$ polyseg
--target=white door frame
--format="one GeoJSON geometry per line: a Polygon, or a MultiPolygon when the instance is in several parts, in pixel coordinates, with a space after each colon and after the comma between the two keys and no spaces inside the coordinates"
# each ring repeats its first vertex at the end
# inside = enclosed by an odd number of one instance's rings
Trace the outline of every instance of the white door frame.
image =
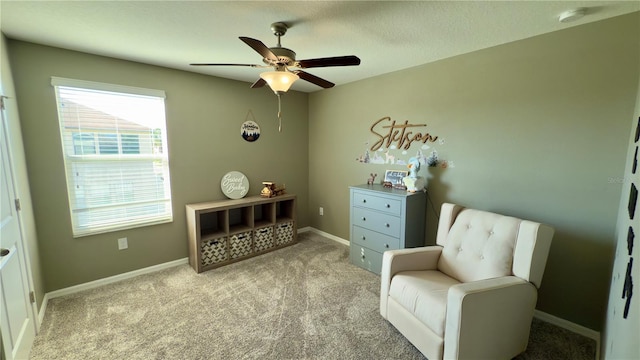
{"type": "MultiPolygon", "coordinates": [[[[0,126],[2,126],[0,141],[2,148],[2,152],[6,152],[8,165],[5,169],[10,180],[10,195],[15,199],[16,213],[16,220],[18,223],[19,238],[15,245],[19,256],[20,269],[22,273],[22,284],[25,291],[24,295],[26,303],[28,304],[27,315],[29,319],[28,329],[24,334],[22,341],[22,348],[19,353],[15,353],[16,358],[26,357],[31,348],[35,335],[39,329],[40,325],[34,291],[35,287],[33,281],[28,253],[28,245],[24,238],[23,222],[20,209],[15,175],[14,162],[12,154],[12,148],[10,143],[8,118],[6,111],[7,97],[0,95],[0,126]]],[[[6,354],[4,347],[7,344],[3,341],[3,347],[0,351],[4,359],[9,360],[13,358],[13,354],[6,354]]]]}

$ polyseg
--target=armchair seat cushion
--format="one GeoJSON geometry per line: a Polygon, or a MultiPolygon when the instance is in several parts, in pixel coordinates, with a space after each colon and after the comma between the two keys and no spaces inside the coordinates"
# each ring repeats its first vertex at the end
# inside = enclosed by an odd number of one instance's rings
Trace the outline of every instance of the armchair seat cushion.
{"type": "Polygon", "coordinates": [[[446,311],[448,290],[452,286],[460,283],[460,282],[437,270],[429,271],[405,271],[397,273],[392,279],[389,291],[389,296],[397,302],[417,319],[439,336],[444,337],[446,311]]]}

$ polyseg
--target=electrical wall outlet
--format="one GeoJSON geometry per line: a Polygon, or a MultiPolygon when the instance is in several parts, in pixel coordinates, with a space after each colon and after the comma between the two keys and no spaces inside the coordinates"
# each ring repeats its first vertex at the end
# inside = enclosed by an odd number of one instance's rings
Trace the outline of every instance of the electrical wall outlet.
{"type": "Polygon", "coordinates": [[[322,216],[323,216],[324,212],[323,207],[319,207],[319,215],[322,216]]]}
{"type": "Polygon", "coordinates": [[[118,248],[119,250],[123,250],[128,248],[128,241],[126,237],[124,238],[119,238],[118,241],[118,248]]]}

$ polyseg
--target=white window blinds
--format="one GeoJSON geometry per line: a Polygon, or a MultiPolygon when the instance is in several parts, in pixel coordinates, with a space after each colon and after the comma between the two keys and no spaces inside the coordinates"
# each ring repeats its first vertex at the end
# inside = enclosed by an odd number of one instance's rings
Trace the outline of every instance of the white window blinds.
{"type": "Polygon", "coordinates": [[[82,236],[172,221],[172,212],[164,101],[164,91],[136,88],[53,77],[52,82],[56,94],[70,208],[74,237],[82,236]]]}

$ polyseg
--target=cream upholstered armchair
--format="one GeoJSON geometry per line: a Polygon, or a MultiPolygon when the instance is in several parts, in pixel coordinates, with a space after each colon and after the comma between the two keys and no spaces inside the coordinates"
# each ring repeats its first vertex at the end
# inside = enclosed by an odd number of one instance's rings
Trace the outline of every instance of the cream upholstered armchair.
{"type": "Polygon", "coordinates": [[[543,224],[445,203],[442,207],[435,246],[386,251],[382,257],[380,314],[397,328],[408,340],[430,360],[443,359],[509,359],[526,350],[532,318],[554,230],[543,224]]]}

